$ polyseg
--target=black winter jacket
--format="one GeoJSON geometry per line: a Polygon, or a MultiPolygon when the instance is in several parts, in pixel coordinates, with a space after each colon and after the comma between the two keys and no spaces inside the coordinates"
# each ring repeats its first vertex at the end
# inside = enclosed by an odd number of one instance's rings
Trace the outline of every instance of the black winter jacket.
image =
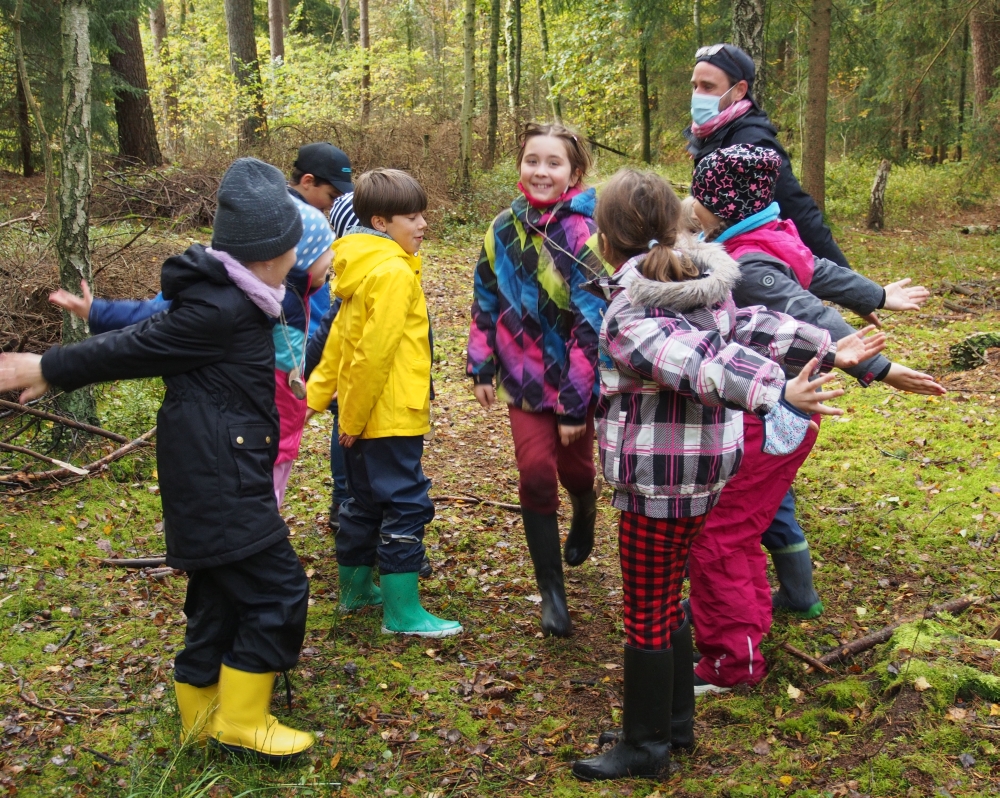
{"type": "Polygon", "coordinates": [[[88,384],[130,378],[162,376],[167,392],[158,413],[157,461],[168,565],[189,571],[224,565],[249,557],[286,537],[289,531],[279,513],[273,489],[272,470],[278,447],[279,425],[275,403],[274,352],[271,321],[230,280],[222,263],[208,254],[201,245],[193,245],[182,255],[171,257],[162,266],[161,283],[165,299],[172,300],[171,309],[125,329],[105,333],[73,345],[52,347],[41,359],[46,381],[68,391],[88,384]]]}
{"type": "Polygon", "coordinates": [[[773,149],[779,153],[782,163],[777,182],[775,200],[779,203],[782,218],[790,219],[794,222],[802,240],[817,257],[826,259],[846,268],[850,268],[849,262],[834,240],[813,198],[803,190],[793,172],[787,154],[777,139],[777,131],[763,111],[755,108],[719,129],[704,140],[696,138],[689,127],[683,132],[689,143],[687,149],[693,155],[695,166],[704,157],[718,149],[741,143],[773,149]]]}

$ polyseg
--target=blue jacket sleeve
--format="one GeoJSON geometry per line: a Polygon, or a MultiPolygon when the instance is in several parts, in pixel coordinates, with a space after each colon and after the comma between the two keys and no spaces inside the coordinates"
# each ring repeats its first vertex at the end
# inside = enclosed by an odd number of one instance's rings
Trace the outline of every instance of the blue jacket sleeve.
{"type": "Polygon", "coordinates": [[[339,310],[342,302],[341,298],[336,298],[322,318],[314,333],[310,336],[306,352],[305,372],[304,376],[307,381],[315,366],[320,362],[330,330],[331,325],[339,310]]]}
{"type": "Polygon", "coordinates": [[[148,300],[118,300],[94,299],[91,308],[88,319],[91,334],[95,335],[110,331],[124,328],[140,322],[161,312],[168,311],[172,303],[158,294],[155,298],[148,300]]]}

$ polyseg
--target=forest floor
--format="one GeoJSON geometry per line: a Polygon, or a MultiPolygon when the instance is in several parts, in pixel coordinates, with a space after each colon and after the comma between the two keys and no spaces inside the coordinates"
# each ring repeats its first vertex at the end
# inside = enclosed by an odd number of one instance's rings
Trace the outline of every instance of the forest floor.
{"type": "MultiPolygon", "coordinates": [[[[1000,542],[1000,363],[963,373],[949,372],[949,346],[975,330],[999,330],[1000,256],[996,236],[967,236],[944,220],[875,235],[844,227],[837,234],[857,269],[883,283],[909,275],[935,292],[919,314],[884,314],[891,358],[938,375],[952,390],[942,399],[902,395],[877,384],[866,390],[844,378],[846,415],[825,426],[796,483],[800,512],[816,561],[816,582],[827,609],[808,623],[779,615],[764,648],[771,670],[759,687],[698,700],[695,751],[675,755],[669,780],[584,784],[571,777],[569,761],[595,752],[598,732],[620,723],[623,634],[615,517],[606,490],[600,503],[597,546],[590,561],[566,574],[575,634],[566,641],[540,638],[536,589],[517,511],[441,498],[425,539],[436,572],[421,585],[426,607],[465,624],[462,636],[436,641],[381,635],[378,611],[339,614],[333,541],[328,529],[330,416],[310,421],[283,511],[312,582],[308,631],[299,666],[292,674],[293,708],[285,709],[283,684],[276,685],[274,707],[279,718],[320,733],[318,743],[297,765],[281,770],[251,767],[178,742],[179,725],[172,688],[172,655],[183,643],[185,576],[150,577],[145,571],[100,566],[99,557],[159,554],[163,548],[153,459],[137,454],[98,477],[57,489],[0,494],[0,788],[17,795],[214,796],[584,796],[986,796],[1000,792],[1000,659],[991,634],[1000,623],[997,552],[1000,542]],[[810,673],[781,647],[784,642],[814,655],[963,594],[984,599],[959,616],[942,616],[825,674],[810,673]],[[943,307],[942,279],[976,284],[994,307],[966,315],[943,307]]],[[[434,436],[423,461],[436,497],[472,496],[516,504],[516,472],[505,408],[479,409],[464,375],[464,351],[477,240],[470,235],[426,246],[425,288],[436,331],[434,436]]],[[[100,393],[103,425],[134,435],[151,426],[160,387],[154,382],[106,387],[100,393]]],[[[187,242],[163,233],[164,244],[187,242]]]]}

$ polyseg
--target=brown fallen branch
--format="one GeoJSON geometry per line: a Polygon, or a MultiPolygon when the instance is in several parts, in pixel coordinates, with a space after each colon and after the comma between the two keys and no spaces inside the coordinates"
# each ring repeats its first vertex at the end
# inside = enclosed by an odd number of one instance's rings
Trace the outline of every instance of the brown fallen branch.
{"type": "Polygon", "coordinates": [[[123,707],[117,708],[95,709],[86,706],[75,709],[67,710],[43,704],[28,697],[24,691],[22,682],[19,691],[19,696],[22,701],[32,707],[48,712],[52,712],[69,718],[90,717],[100,717],[105,715],[133,713],[135,707],[123,707]]]}
{"type": "Polygon", "coordinates": [[[59,467],[79,476],[85,476],[89,474],[87,470],[73,465],[64,461],[36,452],[27,448],[4,442],[0,442],[0,451],[5,451],[22,454],[59,467]]]}
{"type": "Polygon", "coordinates": [[[0,223],[0,229],[18,223],[28,221],[28,222],[37,223],[40,217],[40,213],[36,211],[27,216],[10,219],[0,223]]]}
{"type": "Polygon", "coordinates": [[[835,674],[834,669],[825,664],[818,659],[796,648],[786,641],[781,647],[787,652],[806,663],[813,668],[825,674],[835,674]]]}
{"type": "Polygon", "coordinates": [[[81,430],[113,440],[119,443],[128,443],[129,439],[122,435],[106,430],[102,428],[50,413],[28,406],[5,400],[0,400],[0,407],[18,411],[60,424],[75,429],[81,430]]]}
{"type": "Polygon", "coordinates": [[[99,560],[101,565],[116,567],[134,568],[138,569],[145,568],[153,568],[165,565],[165,557],[158,557],[138,558],[126,559],[103,558],[99,560]]]}
{"type": "Polygon", "coordinates": [[[963,597],[929,608],[920,615],[906,616],[873,633],[841,646],[819,658],[819,662],[825,665],[831,665],[841,663],[846,659],[888,641],[896,629],[904,624],[924,619],[930,619],[943,612],[955,614],[962,612],[970,606],[977,602],[975,598],[963,597]]]}
{"type": "Polygon", "coordinates": [[[949,300],[945,299],[941,304],[948,309],[959,313],[969,314],[977,312],[975,310],[949,300]]]}
{"type": "MultiPolygon", "coordinates": [[[[156,426],[141,436],[102,458],[82,467],[91,476],[102,471],[111,463],[123,457],[136,449],[145,445],[156,433],[156,426]]],[[[20,484],[57,479],[71,475],[71,471],[65,468],[36,473],[19,472],[11,475],[0,476],[0,484],[20,484]]]]}
{"type": "Polygon", "coordinates": [[[521,512],[521,506],[517,504],[503,502],[472,496],[456,495],[458,496],[430,496],[432,502],[439,503],[461,502],[470,504],[495,506],[499,508],[515,512],[521,512]]]}
{"type": "Polygon", "coordinates": [[[976,296],[978,292],[974,289],[951,282],[947,280],[942,280],[942,287],[949,291],[967,296],[976,296]]]}

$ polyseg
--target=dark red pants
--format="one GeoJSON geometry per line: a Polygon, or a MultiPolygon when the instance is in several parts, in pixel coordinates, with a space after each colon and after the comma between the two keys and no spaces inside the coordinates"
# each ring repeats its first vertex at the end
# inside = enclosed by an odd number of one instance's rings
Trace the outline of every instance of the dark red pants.
{"type": "Polygon", "coordinates": [[[687,561],[692,542],[705,525],[706,516],[670,519],[657,519],[622,510],[619,525],[619,547],[624,586],[624,622],[628,646],[647,650],[661,650],[670,648],[670,635],[683,623],[680,596],[687,561]]]}
{"type": "Polygon", "coordinates": [[[563,446],[560,441],[557,416],[552,411],[528,412],[509,406],[509,415],[519,476],[519,496],[522,507],[540,514],[556,513],[559,506],[558,488],[560,483],[570,494],[581,495],[593,489],[596,472],[594,460],[594,408],[589,409],[586,424],[586,431],[582,437],[568,446],[563,446]]]}

